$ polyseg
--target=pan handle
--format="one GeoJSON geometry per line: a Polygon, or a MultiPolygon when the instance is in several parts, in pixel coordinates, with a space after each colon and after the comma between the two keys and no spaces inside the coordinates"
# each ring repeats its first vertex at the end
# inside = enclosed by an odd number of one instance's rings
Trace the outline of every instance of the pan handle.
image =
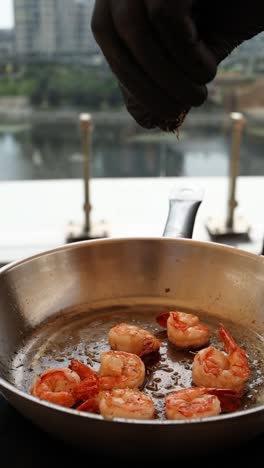
{"type": "Polygon", "coordinates": [[[204,191],[201,187],[187,184],[174,188],[169,197],[169,212],[163,234],[163,237],[184,238],[192,238],[193,230],[197,212],[200,205],[203,199],[204,191]]]}

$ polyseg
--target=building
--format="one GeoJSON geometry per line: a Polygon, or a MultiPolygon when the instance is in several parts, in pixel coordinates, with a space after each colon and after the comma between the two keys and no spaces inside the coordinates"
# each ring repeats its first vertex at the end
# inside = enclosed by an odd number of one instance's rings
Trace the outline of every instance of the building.
{"type": "Polygon", "coordinates": [[[1,58],[10,57],[13,55],[14,51],[14,31],[11,29],[0,29],[0,56],[1,58]]]}
{"type": "Polygon", "coordinates": [[[84,54],[97,52],[98,48],[92,34],[90,26],[94,0],[14,0],[15,26],[15,41],[16,53],[19,55],[35,55],[52,56],[84,54]]]}
{"type": "Polygon", "coordinates": [[[74,22],[75,26],[74,33],[74,41],[76,49],[77,50],[82,52],[83,51],[98,52],[98,47],[94,39],[90,26],[92,13],[94,4],[94,0],[75,0],[75,7],[74,12],[75,18],[74,22]]]}
{"type": "Polygon", "coordinates": [[[254,65],[257,60],[264,58],[264,34],[263,32],[255,36],[250,39],[243,42],[237,47],[233,50],[231,54],[227,56],[225,60],[221,64],[220,66],[230,68],[234,67],[243,71],[245,71],[245,68],[250,69],[248,68],[254,69],[254,65]]]}

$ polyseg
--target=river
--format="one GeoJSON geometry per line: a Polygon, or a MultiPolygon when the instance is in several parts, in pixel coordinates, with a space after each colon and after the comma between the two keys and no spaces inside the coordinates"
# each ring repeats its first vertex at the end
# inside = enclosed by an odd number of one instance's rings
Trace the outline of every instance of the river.
{"type": "MultiPolygon", "coordinates": [[[[105,128],[102,125],[94,128],[91,143],[91,177],[155,177],[178,176],[224,176],[229,173],[230,135],[221,129],[208,131],[201,129],[193,129],[182,133],[179,140],[173,135],[166,135],[161,133],[125,130],[120,131],[117,125],[105,128]]],[[[78,127],[63,124],[51,125],[22,125],[0,126],[0,180],[72,179],[82,177],[82,161],[80,133],[78,127]]],[[[242,139],[240,174],[245,175],[255,176],[264,175],[264,152],[263,147],[264,139],[246,136],[242,139]]]]}

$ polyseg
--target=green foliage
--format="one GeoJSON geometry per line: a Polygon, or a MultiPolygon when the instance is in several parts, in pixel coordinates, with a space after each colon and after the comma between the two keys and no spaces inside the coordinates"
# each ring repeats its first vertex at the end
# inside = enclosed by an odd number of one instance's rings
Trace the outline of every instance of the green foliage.
{"type": "Polygon", "coordinates": [[[4,79],[0,81],[0,95],[1,97],[8,96],[14,96],[18,95],[18,88],[17,84],[14,80],[4,79]]]}
{"type": "Polygon", "coordinates": [[[106,70],[83,67],[79,66],[53,65],[34,64],[23,68],[14,76],[0,75],[0,96],[12,96],[21,95],[28,96],[33,106],[40,106],[45,103],[52,107],[63,105],[79,107],[88,107],[94,110],[97,110],[108,107],[120,107],[123,103],[122,97],[116,81],[110,71],[106,70]]]}

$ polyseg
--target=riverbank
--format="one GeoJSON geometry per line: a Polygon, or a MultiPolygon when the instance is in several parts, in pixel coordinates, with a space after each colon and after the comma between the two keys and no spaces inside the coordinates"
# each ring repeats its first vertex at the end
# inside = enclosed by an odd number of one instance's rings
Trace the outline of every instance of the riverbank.
{"type": "MultiPolygon", "coordinates": [[[[58,124],[71,126],[78,124],[80,113],[87,112],[91,114],[95,126],[104,127],[111,127],[128,128],[130,132],[143,130],[134,120],[125,108],[118,110],[94,111],[89,109],[67,108],[41,109],[33,108],[27,105],[22,106],[18,105],[14,102],[9,104],[1,105],[0,101],[0,126],[13,126],[20,125],[34,127],[38,126],[53,127],[58,124]]],[[[220,109],[204,110],[193,109],[187,117],[183,125],[182,130],[203,130],[214,131],[229,130],[231,123],[229,114],[220,109]]],[[[264,137],[263,125],[264,121],[264,109],[254,109],[244,113],[247,119],[246,132],[259,137],[264,137]]]]}
{"type": "MultiPolygon", "coordinates": [[[[145,130],[139,126],[124,107],[120,109],[99,110],[95,110],[80,108],[63,107],[51,108],[35,108],[30,105],[28,99],[25,97],[12,97],[0,98],[0,133],[5,131],[5,128],[12,133],[19,131],[24,128],[28,128],[41,129],[41,131],[56,131],[57,126],[72,128],[78,127],[80,114],[86,112],[91,114],[94,126],[106,132],[114,129],[118,131],[120,135],[133,136],[144,133],[144,138],[149,141],[151,137],[151,131],[145,130]]],[[[210,105],[205,105],[200,108],[194,108],[186,117],[180,133],[182,138],[185,132],[205,132],[228,133],[231,128],[231,122],[230,115],[224,109],[210,105]]],[[[264,120],[264,107],[246,109],[243,113],[246,119],[245,134],[257,141],[262,142],[264,137],[264,132],[263,128],[264,120]]],[[[160,131],[156,136],[160,141],[164,140],[169,140],[172,135],[160,131]]]]}
{"type": "Polygon", "coordinates": [[[22,122],[30,124],[43,124],[47,123],[52,124],[59,122],[60,124],[75,123],[79,118],[80,113],[87,112],[91,112],[94,122],[103,125],[111,123],[125,125],[133,121],[130,115],[125,110],[107,111],[89,111],[89,109],[68,108],[40,109],[29,106],[25,101],[23,106],[22,103],[23,102],[9,99],[2,103],[0,102],[0,124],[18,124],[22,122]]]}
{"type": "MultiPolygon", "coordinates": [[[[81,108],[72,108],[68,107],[56,108],[33,108],[29,103],[27,99],[23,97],[8,97],[0,99],[0,125],[12,125],[22,123],[32,125],[55,125],[56,123],[72,125],[78,122],[80,113],[85,112],[91,113],[95,125],[106,126],[117,125],[121,127],[127,126],[131,127],[140,128],[125,108],[114,110],[93,110],[81,108]]],[[[184,124],[184,128],[200,128],[215,129],[229,126],[229,115],[221,109],[208,109],[203,107],[202,109],[193,109],[191,113],[187,116],[184,124]]]]}

